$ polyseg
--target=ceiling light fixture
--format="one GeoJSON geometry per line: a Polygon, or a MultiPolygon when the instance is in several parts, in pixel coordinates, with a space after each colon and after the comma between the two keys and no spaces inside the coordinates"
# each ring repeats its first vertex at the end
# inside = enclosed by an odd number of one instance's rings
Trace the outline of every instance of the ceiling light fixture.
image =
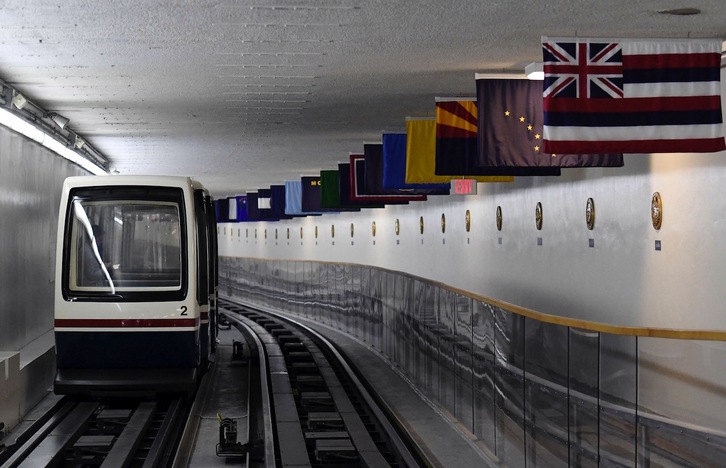
{"type": "Polygon", "coordinates": [[[65,126],[69,123],[69,119],[55,112],[50,112],[45,115],[45,117],[46,117],[53,121],[61,130],[65,128],[65,126]]]}
{"type": "Polygon", "coordinates": [[[85,140],[81,137],[77,135],[75,137],[74,143],[74,147],[78,149],[82,149],[85,144],[85,140]]]}
{"type": "Polygon", "coordinates": [[[44,132],[22,118],[4,109],[0,109],[0,124],[20,133],[33,140],[41,144],[52,151],[96,175],[107,175],[106,171],[89,160],[83,157],[75,151],[67,147],[53,137],[44,132]]]}
{"type": "Polygon", "coordinates": [[[12,105],[19,109],[23,109],[27,103],[27,99],[21,94],[15,91],[13,91],[13,96],[11,100],[12,105]]]}
{"type": "Polygon", "coordinates": [[[525,74],[529,80],[544,80],[543,63],[539,62],[533,62],[525,67],[525,74]]]}

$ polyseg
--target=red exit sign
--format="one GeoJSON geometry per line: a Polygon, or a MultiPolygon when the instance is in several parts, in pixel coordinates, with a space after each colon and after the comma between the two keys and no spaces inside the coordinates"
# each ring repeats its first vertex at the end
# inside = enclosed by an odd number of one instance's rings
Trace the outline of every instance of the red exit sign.
{"type": "Polygon", "coordinates": [[[477,183],[475,179],[454,179],[450,181],[451,185],[450,190],[451,194],[464,195],[473,195],[477,194],[477,183]]]}

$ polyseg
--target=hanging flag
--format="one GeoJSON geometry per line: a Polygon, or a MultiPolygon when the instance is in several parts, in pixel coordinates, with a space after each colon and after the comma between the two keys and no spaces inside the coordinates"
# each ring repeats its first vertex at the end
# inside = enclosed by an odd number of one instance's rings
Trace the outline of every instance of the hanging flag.
{"type": "MultiPolygon", "coordinates": [[[[376,144],[364,144],[365,169],[364,182],[364,190],[366,194],[373,195],[426,195],[429,191],[418,192],[408,188],[386,189],[383,184],[384,174],[384,164],[383,143],[376,144]]],[[[447,188],[446,193],[448,193],[448,183],[447,188]]]]}
{"type": "Polygon", "coordinates": [[[435,175],[436,157],[436,121],[432,119],[407,119],[406,124],[407,132],[406,155],[406,183],[449,183],[451,179],[462,178],[470,178],[475,179],[479,182],[511,182],[514,178],[510,176],[473,176],[460,174],[456,175],[435,175]]]}
{"type": "Polygon", "coordinates": [[[462,174],[476,174],[472,171],[477,155],[478,112],[475,98],[436,98],[436,152],[435,173],[439,175],[462,174]]]}
{"type": "Polygon", "coordinates": [[[394,194],[399,193],[394,190],[389,192],[384,190],[383,185],[383,147],[382,143],[365,143],[364,148],[365,165],[364,186],[365,192],[369,194],[381,195],[389,193],[394,194]]]}
{"type": "Polygon", "coordinates": [[[356,155],[350,154],[350,196],[352,202],[358,202],[392,204],[404,204],[413,201],[425,201],[428,197],[425,195],[393,194],[381,194],[369,193],[365,188],[365,176],[366,172],[365,165],[365,155],[360,154],[356,155]]]}
{"type": "Polygon", "coordinates": [[[661,40],[631,39],[614,40],[579,38],[543,38],[544,80],[544,150],[549,153],[586,153],[609,152],[644,153],[681,152],[717,152],[725,149],[720,90],[720,68],[722,40],[676,39],[661,40]]]}
{"type": "Polygon", "coordinates": [[[303,215],[302,210],[302,181],[285,181],[285,214],[291,216],[299,216],[303,215]]]}
{"type": "Polygon", "coordinates": [[[273,218],[271,206],[271,191],[268,187],[267,189],[258,189],[257,196],[257,203],[259,214],[259,220],[272,220],[273,218]]]}
{"type": "Polygon", "coordinates": [[[247,196],[236,196],[236,202],[237,214],[236,218],[238,222],[248,221],[247,198],[247,196]]]}
{"type": "Polygon", "coordinates": [[[225,198],[221,198],[223,199],[218,199],[213,202],[215,209],[216,218],[218,223],[229,222],[229,199],[225,198]]]}
{"type": "Polygon", "coordinates": [[[270,201],[271,217],[276,220],[289,219],[290,217],[285,215],[286,207],[286,200],[285,185],[272,185],[270,188],[270,201]]]}
{"type": "Polygon", "coordinates": [[[542,82],[524,79],[477,79],[477,98],[481,111],[479,123],[479,166],[512,167],[520,168],[522,175],[559,175],[560,168],[573,167],[620,167],[624,164],[622,154],[590,154],[586,155],[568,154],[546,154],[543,149],[543,137],[542,82]]]}
{"type": "Polygon", "coordinates": [[[351,198],[351,163],[338,163],[338,178],[339,188],[338,192],[340,199],[340,205],[344,207],[353,208],[383,208],[386,206],[377,202],[355,201],[351,198]]]}
{"type": "Polygon", "coordinates": [[[302,202],[301,204],[303,213],[310,213],[321,212],[320,197],[320,176],[305,176],[301,178],[302,186],[302,202]]]}
{"type": "Polygon", "coordinates": [[[450,183],[440,184],[407,184],[405,180],[406,172],[406,149],[407,135],[404,133],[387,133],[382,135],[383,169],[383,188],[387,190],[408,190],[412,193],[434,195],[449,195],[450,183]]]}
{"type": "Polygon", "coordinates": [[[247,198],[248,221],[257,221],[261,220],[260,210],[258,206],[258,192],[247,192],[247,198]]]}
{"type": "Polygon", "coordinates": [[[345,205],[341,202],[340,186],[339,181],[339,171],[337,170],[321,170],[320,174],[321,182],[321,204],[322,208],[326,208],[333,209],[337,211],[359,211],[361,207],[354,207],[349,204],[345,205]]]}

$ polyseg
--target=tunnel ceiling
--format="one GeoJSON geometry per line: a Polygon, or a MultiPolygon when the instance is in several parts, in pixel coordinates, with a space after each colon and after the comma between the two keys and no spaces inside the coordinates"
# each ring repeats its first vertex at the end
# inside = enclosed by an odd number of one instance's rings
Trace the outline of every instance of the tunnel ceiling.
{"type": "Polygon", "coordinates": [[[262,0],[158,1],[137,0],[12,0],[0,3],[0,77],[35,102],[70,119],[69,125],[111,160],[111,166],[122,174],[189,174],[201,180],[217,196],[241,193],[331,168],[363,148],[363,143],[380,141],[382,131],[403,131],[406,117],[434,116],[434,97],[475,96],[475,72],[522,72],[527,64],[541,60],[541,36],[646,37],[725,37],[726,19],[722,0],[695,0],[684,5],[674,0],[645,1],[619,0],[604,1],[552,0],[546,2],[501,0],[369,0],[262,0]],[[702,11],[694,15],[665,14],[687,7],[702,11]]]}

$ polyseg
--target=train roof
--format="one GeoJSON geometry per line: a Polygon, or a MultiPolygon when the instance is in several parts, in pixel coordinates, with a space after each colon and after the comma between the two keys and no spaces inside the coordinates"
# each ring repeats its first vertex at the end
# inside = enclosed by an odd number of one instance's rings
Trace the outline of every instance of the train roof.
{"type": "Polygon", "coordinates": [[[64,187],[68,189],[72,188],[83,187],[120,185],[128,186],[132,185],[145,186],[188,187],[192,189],[204,189],[204,186],[198,181],[190,177],[180,176],[146,175],[111,175],[107,176],[75,176],[66,178],[64,182],[64,187]]]}

